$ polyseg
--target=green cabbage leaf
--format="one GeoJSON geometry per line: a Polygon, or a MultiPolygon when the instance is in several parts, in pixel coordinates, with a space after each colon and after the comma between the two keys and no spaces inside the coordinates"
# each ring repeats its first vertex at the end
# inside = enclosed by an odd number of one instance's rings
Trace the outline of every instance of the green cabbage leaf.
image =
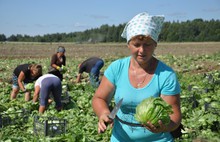
{"type": "Polygon", "coordinates": [[[136,120],[140,123],[144,125],[147,125],[147,122],[150,121],[153,125],[157,127],[159,125],[158,121],[160,120],[166,125],[170,123],[170,117],[169,115],[173,113],[171,105],[167,104],[161,97],[149,97],[151,98],[144,99],[141,103],[137,105],[136,110],[136,112],[134,116],[136,120]]]}
{"type": "Polygon", "coordinates": [[[29,91],[33,91],[34,89],[34,83],[28,83],[25,87],[25,89],[29,91]]]}

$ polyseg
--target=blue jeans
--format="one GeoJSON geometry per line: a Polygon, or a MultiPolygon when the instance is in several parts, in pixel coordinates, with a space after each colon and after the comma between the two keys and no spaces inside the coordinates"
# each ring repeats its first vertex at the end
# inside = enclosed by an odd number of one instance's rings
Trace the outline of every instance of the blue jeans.
{"type": "Polygon", "coordinates": [[[90,80],[90,84],[95,88],[97,88],[98,87],[100,83],[99,76],[101,68],[105,65],[104,64],[103,60],[99,60],[94,66],[91,70],[90,75],[89,73],[90,80]]]}

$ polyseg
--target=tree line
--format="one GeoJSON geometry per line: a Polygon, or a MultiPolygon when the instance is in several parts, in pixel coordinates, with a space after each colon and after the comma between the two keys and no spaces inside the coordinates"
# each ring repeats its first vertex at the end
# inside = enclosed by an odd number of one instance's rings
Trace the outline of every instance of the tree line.
{"type": "MultiPolygon", "coordinates": [[[[12,35],[7,38],[4,34],[0,34],[0,41],[6,41],[29,42],[72,42],[83,43],[87,42],[92,43],[104,42],[102,43],[109,42],[125,42],[126,40],[121,37],[121,34],[125,26],[125,22],[124,24],[119,24],[118,26],[105,24],[98,28],[89,29],[82,32],[60,33],[48,34],[42,35],[44,36],[36,35],[38,36],[20,35],[22,34],[12,35]]],[[[190,42],[213,41],[220,41],[220,20],[216,20],[212,19],[212,20],[195,19],[191,21],[189,20],[188,20],[184,22],[165,22],[162,29],[161,33],[159,37],[159,41],[168,42],[190,42]]]]}

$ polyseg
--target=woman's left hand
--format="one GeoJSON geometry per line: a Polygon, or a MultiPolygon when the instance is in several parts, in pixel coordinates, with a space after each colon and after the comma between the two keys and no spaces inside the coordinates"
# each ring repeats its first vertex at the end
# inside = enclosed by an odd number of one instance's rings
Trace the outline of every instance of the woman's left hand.
{"type": "Polygon", "coordinates": [[[147,122],[147,125],[145,125],[145,128],[154,133],[168,132],[167,131],[167,126],[163,124],[161,120],[158,121],[159,125],[158,127],[154,126],[151,122],[147,122]]]}

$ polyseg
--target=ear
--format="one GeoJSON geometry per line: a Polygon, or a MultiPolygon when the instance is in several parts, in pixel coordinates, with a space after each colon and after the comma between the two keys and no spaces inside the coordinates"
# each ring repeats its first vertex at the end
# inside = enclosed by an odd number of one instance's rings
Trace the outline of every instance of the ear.
{"type": "Polygon", "coordinates": [[[155,50],[157,46],[157,42],[155,42],[154,45],[154,50],[155,50]]]}
{"type": "Polygon", "coordinates": [[[129,43],[128,41],[127,46],[130,50],[130,42],[129,43]]]}

